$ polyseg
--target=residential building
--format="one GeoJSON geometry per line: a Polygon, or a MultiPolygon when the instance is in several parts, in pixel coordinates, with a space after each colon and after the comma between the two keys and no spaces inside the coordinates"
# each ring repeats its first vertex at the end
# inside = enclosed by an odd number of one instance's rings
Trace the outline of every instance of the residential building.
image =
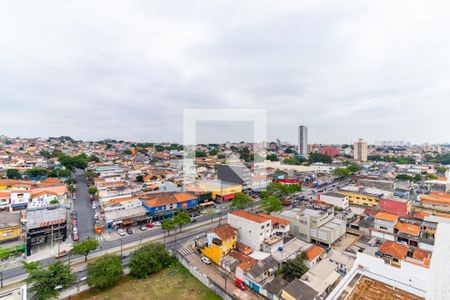
{"type": "Polygon", "coordinates": [[[320,200],[336,207],[343,209],[347,209],[349,206],[348,196],[343,194],[332,192],[326,192],[328,193],[323,193],[318,195],[319,200],[320,200]]]}
{"type": "Polygon", "coordinates": [[[0,243],[18,239],[21,235],[20,213],[0,212],[0,243]]]}
{"type": "Polygon", "coordinates": [[[310,248],[305,251],[306,255],[306,259],[304,261],[305,266],[309,269],[310,269],[318,263],[322,258],[325,252],[323,248],[316,245],[312,245],[310,248]]]}
{"type": "Polygon", "coordinates": [[[290,233],[295,236],[307,242],[315,241],[327,245],[331,245],[346,233],[346,225],[344,220],[339,219],[334,217],[334,208],[330,204],[326,209],[322,208],[322,209],[314,207],[306,208],[294,208],[275,215],[290,222],[290,233]]]}
{"type": "Polygon", "coordinates": [[[354,143],[354,160],[358,161],[365,162],[367,161],[368,149],[368,147],[367,142],[362,139],[360,139],[354,143]]]}
{"type": "Polygon", "coordinates": [[[319,295],[317,291],[307,285],[299,279],[296,279],[291,282],[284,288],[283,288],[281,296],[283,300],[314,300],[319,299],[319,295]]]}
{"type": "Polygon", "coordinates": [[[412,205],[411,200],[409,199],[393,198],[381,198],[379,201],[379,207],[385,212],[397,215],[401,217],[406,217],[411,213],[412,205]]]}
{"type": "Polygon", "coordinates": [[[433,192],[428,195],[420,195],[420,200],[423,207],[429,209],[433,211],[439,211],[443,212],[450,213],[450,194],[438,193],[433,192]]]}
{"type": "Polygon", "coordinates": [[[283,246],[283,238],[289,231],[290,225],[284,220],[264,214],[255,214],[245,211],[238,210],[228,213],[228,224],[239,230],[238,236],[238,240],[248,246],[257,251],[263,251],[271,253],[278,250],[279,248],[283,246]]]}
{"type": "Polygon", "coordinates": [[[148,212],[146,208],[142,206],[142,202],[136,197],[127,197],[123,198],[116,198],[110,201],[107,206],[104,207],[104,217],[106,225],[109,228],[119,227],[126,226],[131,226],[146,222],[149,220],[148,212]]]}
{"type": "Polygon", "coordinates": [[[392,241],[395,241],[396,232],[395,231],[395,227],[398,221],[398,215],[391,214],[383,212],[378,212],[374,217],[374,224],[371,233],[372,236],[392,241]]]}
{"type": "Polygon", "coordinates": [[[350,204],[356,205],[367,206],[378,206],[379,202],[381,198],[389,198],[393,196],[393,193],[389,191],[386,191],[374,188],[368,188],[351,185],[348,185],[339,190],[338,189],[338,193],[348,196],[348,200],[350,204]]]}
{"type": "Polygon", "coordinates": [[[319,149],[319,153],[329,156],[334,157],[339,156],[341,152],[339,148],[335,147],[327,146],[326,147],[322,147],[319,149]]]}
{"type": "Polygon", "coordinates": [[[271,281],[275,278],[275,274],[280,264],[270,255],[262,260],[253,260],[246,264],[241,264],[237,267],[235,272],[236,278],[240,279],[245,282],[248,287],[256,292],[261,294],[266,295],[266,291],[263,290],[264,285],[271,281]]]}
{"type": "Polygon", "coordinates": [[[218,227],[209,232],[203,237],[195,241],[196,248],[200,249],[200,250],[204,256],[208,257],[211,261],[220,266],[222,258],[227,255],[236,248],[236,244],[237,240],[238,230],[227,224],[218,227]]]}
{"type": "Polygon", "coordinates": [[[303,156],[301,157],[306,157],[308,153],[308,127],[304,125],[300,125],[298,128],[298,155],[303,156]]]}

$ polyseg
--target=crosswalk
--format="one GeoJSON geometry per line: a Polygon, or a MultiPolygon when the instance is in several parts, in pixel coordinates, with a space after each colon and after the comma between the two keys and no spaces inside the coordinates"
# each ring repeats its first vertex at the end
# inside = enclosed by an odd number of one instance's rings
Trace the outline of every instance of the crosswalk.
{"type": "Polygon", "coordinates": [[[180,254],[184,257],[195,252],[195,250],[192,246],[189,246],[182,248],[178,250],[180,254]]]}

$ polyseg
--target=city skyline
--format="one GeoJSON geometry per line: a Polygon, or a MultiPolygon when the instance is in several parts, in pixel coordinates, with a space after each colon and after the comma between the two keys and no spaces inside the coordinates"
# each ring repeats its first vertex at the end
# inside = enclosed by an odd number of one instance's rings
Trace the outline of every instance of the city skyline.
{"type": "MultiPolygon", "coordinates": [[[[414,143],[447,143],[446,132],[449,88],[446,83],[450,77],[446,62],[450,43],[444,39],[447,21],[445,7],[421,6],[419,2],[409,2],[407,8],[402,3],[353,1],[343,4],[324,2],[257,5],[253,3],[232,2],[228,4],[191,5],[183,2],[174,5],[163,2],[126,4],[112,1],[106,6],[95,2],[89,12],[80,4],[32,4],[27,11],[16,3],[4,4],[0,14],[3,42],[7,47],[0,47],[0,69],[2,109],[0,113],[0,127],[3,133],[13,136],[53,136],[68,135],[82,139],[97,140],[105,137],[141,141],[182,140],[182,111],[186,108],[265,108],[268,112],[268,138],[296,142],[296,124],[309,124],[312,143],[351,143],[360,137],[372,143],[381,140],[409,140],[414,143]],[[106,8],[108,14],[98,14],[106,8]],[[286,34],[294,29],[296,34],[286,34]]],[[[222,128],[215,127],[213,138],[220,134],[222,128]]],[[[223,131],[221,139],[226,141],[227,133],[223,131]]]]}

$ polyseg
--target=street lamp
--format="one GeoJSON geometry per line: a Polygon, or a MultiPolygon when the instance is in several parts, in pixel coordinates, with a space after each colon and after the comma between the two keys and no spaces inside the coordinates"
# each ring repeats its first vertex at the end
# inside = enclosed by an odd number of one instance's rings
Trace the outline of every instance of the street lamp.
{"type": "Polygon", "coordinates": [[[119,240],[121,244],[120,245],[120,255],[122,261],[123,255],[122,257],[123,249],[123,240],[120,238],[119,240]]]}
{"type": "Polygon", "coordinates": [[[221,277],[225,280],[224,285],[224,289],[226,293],[227,282],[227,279],[228,277],[226,273],[225,272],[221,272],[221,277]]]}

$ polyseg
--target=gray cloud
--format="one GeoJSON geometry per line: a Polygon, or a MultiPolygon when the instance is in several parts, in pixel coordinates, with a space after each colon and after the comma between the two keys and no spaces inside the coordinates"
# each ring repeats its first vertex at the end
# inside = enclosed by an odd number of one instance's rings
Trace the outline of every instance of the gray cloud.
{"type": "MultiPolygon", "coordinates": [[[[14,2],[0,4],[0,133],[16,136],[45,136],[66,135],[93,140],[107,137],[146,141],[182,141],[182,112],[184,108],[266,108],[268,112],[268,138],[296,142],[296,128],[300,123],[310,126],[310,137],[313,142],[332,143],[347,143],[361,136],[369,140],[400,139],[418,142],[448,142],[447,123],[449,109],[450,43],[446,38],[449,22],[446,14],[449,4],[443,1],[436,5],[427,5],[420,1],[354,1],[342,3],[323,1],[175,1],[146,2],[98,1],[89,4],[42,1],[24,6],[14,2]]],[[[201,132],[214,135],[214,139],[234,140],[228,136],[237,129],[219,124],[201,132]]]]}

